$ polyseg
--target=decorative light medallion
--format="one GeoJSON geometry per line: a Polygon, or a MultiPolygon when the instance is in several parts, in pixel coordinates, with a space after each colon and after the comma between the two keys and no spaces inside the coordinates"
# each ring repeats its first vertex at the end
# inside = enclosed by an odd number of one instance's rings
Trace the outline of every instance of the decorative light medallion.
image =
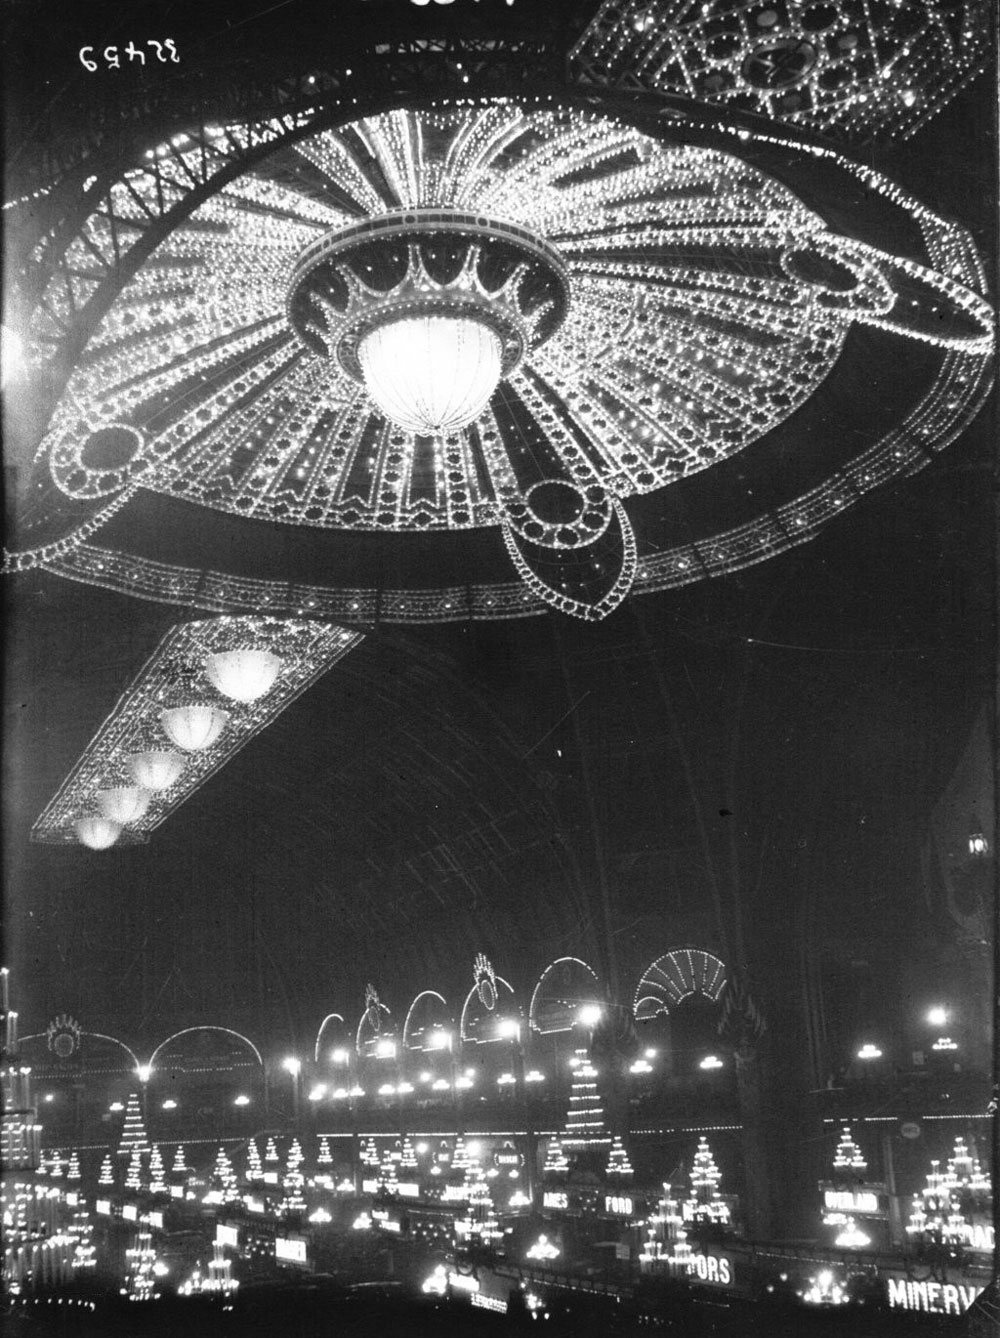
{"type": "Polygon", "coordinates": [[[706,0],[694,6],[686,0],[605,0],[571,52],[571,69],[588,83],[648,88],[750,112],[833,135],[863,140],[911,134],[984,67],[989,47],[989,0],[902,0],[864,5],[848,0],[706,0]]]}
{"type": "Polygon", "coordinates": [[[80,1046],[81,1029],[79,1023],[70,1015],[64,1013],[54,1017],[47,1026],[45,1035],[48,1050],[61,1060],[69,1060],[76,1052],[80,1046]]]}
{"type": "MultiPolygon", "coordinates": [[[[661,139],[607,116],[573,109],[529,110],[505,99],[482,105],[386,113],[313,134],[277,150],[201,205],[154,251],[96,328],[41,443],[38,462],[74,503],[90,500],[105,510],[36,560],[73,578],[221,610],[268,607],[360,621],[520,616],[547,604],[585,619],[605,617],[633,586],[653,590],[740,568],[803,541],[869,490],[920,467],[974,415],[985,389],[993,328],[980,265],[966,233],[934,216],[883,179],[832,152],[671,115],[661,139]],[[888,220],[880,235],[908,234],[906,256],[833,232],[821,216],[758,164],[769,152],[786,179],[826,180],[831,208],[860,187],[888,220]],[[251,523],[232,574],[197,568],[216,555],[186,502],[251,523]],[[882,383],[856,426],[830,429],[858,405],[858,377],[878,359],[907,372],[895,419],[886,420],[882,383]],[[299,527],[297,578],[285,570],[290,545],[258,520],[299,527]],[[498,581],[505,550],[521,584],[498,581]],[[850,393],[825,389],[842,365],[850,393]],[[807,418],[822,390],[836,405],[807,418]],[[474,552],[454,536],[483,530],[474,552]],[[881,343],[876,351],[856,345],[858,331],[881,343]],[[100,524],[109,548],[86,543],[100,524]],[[172,536],[157,548],[158,524],[172,536]],[[756,468],[762,486],[741,479],[756,468]]],[[[114,207],[137,220],[164,181],[151,170],[130,172],[114,207]]],[[[43,357],[49,317],[40,308],[33,353],[43,357]]],[[[85,229],[96,246],[107,224],[96,214],[85,229]]],[[[239,147],[237,127],[212,143],[239,147]]]]}
{"type": "Polygon", "coordinates": [[[358,633],[316,621],[224,617],[176,625],[165,635],[31,830],[32,840],[45,843],[81,843],[95,849],[143,841],[182,802],[317,679],[364,638],[358,633]],[[250,703],[229,703],[225,712],[210,702],[213,690],[203,670],[207,657],[253,646],[281,660],[281,676],[268,695],[250,703]],[[203,713],[208,712],[210,726],[216,716],[228,716],[224,735],[183,756],[162,749],[164,717],[179,728],[178,746],[186,747],[205,738],[203,713]],[[190,736],[179,725],[192,711],[186,700],[195,684],[206,699],[192,724],[197,734],[190,736]]]}

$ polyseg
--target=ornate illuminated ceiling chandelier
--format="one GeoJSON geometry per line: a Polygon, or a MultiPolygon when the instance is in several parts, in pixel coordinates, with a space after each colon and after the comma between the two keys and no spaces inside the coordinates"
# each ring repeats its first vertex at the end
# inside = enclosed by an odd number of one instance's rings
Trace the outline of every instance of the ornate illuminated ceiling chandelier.
{"type": "MultiPolygon", "coordinates": [[[[39,484],[96,511],[78,530],[12,562],[220,612],[259,609],[355,621],[520,616],[548,604],[578,617],[603,618],[630,590],[663,588],[738,569],[803,541],[871,489],[920,468],[975,414],[987,381],[993,327],[980,264],[968,237],[874,173],[825,150],[671,113],[665,136],[587,109],[524,107],[507,100],[381,114],[300,136],[234,178],[181,221],[124,286],[91,336],[38,450],[39,484]],[[830,228],[822,204],[855,191],[884,215],[877,238],[906,233],[905,255],[830,228]],[[893,368],[895,407],[886,413],[884,383],[862,404],[857,390],[875,365],[893,368]],[[770,155],[785,177],[810,184],[808,204],[762,165],[770,155]],[[191,514],[196,507],[218,512],[219,538],[191,514]],[[503,580],[503,549],[521,581],[503,580]]],[[[156,151],[112,193],[112,209],[137,225],[160,191],[180,202],[207,144],[156,151]]],[[[37,311],[30,352],[41,362],[67,297],[54,287],[37,311]]],[[[73,263],[110,242],[107,210],[87,220],[73,263]]],[[[244,129],[231,126],[208,137],[212,154],[242,153],[244,129]]]]}
{"type": "Polygon", "coordinates": [[[566,270],[554,248],[521,228],[454,210],[416,209],[392,213],[331,233],[307,247],[293,270],[287,305],[290,324],[308,348],[333,360],[348,377],[362,384],[390,424],[420,436],[439,437],[468,427],[484,413],[502,376],[509,376],[532,349],[538,347],[560,326],[569,302],[566,270]]]}

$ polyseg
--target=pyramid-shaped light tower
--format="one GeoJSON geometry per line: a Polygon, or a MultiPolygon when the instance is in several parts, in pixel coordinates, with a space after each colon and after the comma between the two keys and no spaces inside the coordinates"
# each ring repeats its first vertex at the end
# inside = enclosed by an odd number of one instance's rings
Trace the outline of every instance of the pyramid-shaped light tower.
{"type": "Polygon", "coordinates": [[[543,1167],[543,1176],[560,1176],[566,1173],[570,1167],[564,1151],[562,1143],[558,1137],[553,1137],[548,1144],[545,1161],[543,1167]]]}
{"type": "Polygon", "coordinates": [[[155,1298],[155,1276],[153,1270],[156,1254],[152,1245],[151,1232],[145,1220],[136,1235],[132,1246],[125,1251],[127,1270],[126,1285],[121,1291],[132,1301],[149,1301],[155,1298]]]}
{"type": "Polygon", "coordinates": [[[171,1176],[178,1176],[187,1175],[189,1168],[186,1163],[185,1154],[185,1149],[183,1144],[178,1144],[175,1150],[171,1168],[171,1176]]]}
{"type": "Polygon", "coordinates": [[[279,1155],[274,1137],[269,1137],[266,1144],[265,1154],[264,1159],[265,1163],[278,1163],[280,1160],[279,1155]]]}
{"type": "Polygon", "coordinates": [[[400,1168],[405,1170],[411,1172],[417,1169],[418,1163],[416,1153],[412,1141],[408,1135],[403,1138],[401,1153],[400,1168]]]}
{"type": "Polygon", "coordinates": [[[631,1183],[634,1173],[634,1169],[629,1158],[627,1151],[620,1136],[614,1135],[607,1161],[606,1174],[607,1178],[621,1183],[631,1183]]]}
{"type": "Polygon", "coordinates": [[[721,1176],[706,1138],[701,1136],[697,1147],[690,1177],[691,1185],[691,1196],[684,1202],[682,1214],[685,1221],[706,1223],[711,1222],[727,1225],[730,1219],[729,1206],[718,1192],[721,1176]]]}
{"type": "Polygon", "coordinates": [[[141,1152],[148,1153],[151,1148],[144,1124],[138,1095],[132,1092],[128,1098],[123,1127],[118,1149],[118,1156],[131,1156],[133,1149],[137,1147],[141,1152]]]}
{"type": "Polygon", "coordinates": [[[854,1173],[858,1176],[863,1176],[867,1169],[867,1162],[853,1136],[850,1126],[845,1124],[842,1129],[840,1137],[834,1157],[833,1166],[835,1173],[854,1173]]]}
{"type": "Polygon", "coordinates": [[[74,1272],[85,1273],[96,1267],[96,1250],[92,1240],[93,1228],[89,1211],[81,1201],[75,1210],[68,1232],[76,1241],[71,1266],[74,1272]]]}
{"type": "Polygon", "coordinates": [[[225,1150],[224,1146],[220,1145],[218,1149],[212,1171],[211,1180],[213,1189],[221,1195],[221,1203],[231,1203],[237,1201],[240,1197],[238,1185],[238,1179],[231,1160],[225,1150]]]}
{"type": "Polygon", "coordinates": [[[373,1138],[369,1137],[362,1147],[360,1157],[362,1164],[372,1170],[376,1170],[379,1166],[379,1157],[377,1147],[373,1138]]]}
{"type": "Polygon", "coordinates": [[[331,1165],[333,1160],[330,1145],[329,1138],[323,1135],[320,1139],[319,1151],[317,1160],[317,1164],[322,1165],[331,1165]]]}
{"type": "Polygon", "coordinates": [[[132,1150],[125,1178],[125,1187],[136,1192],[142,1188],[142,1150],[136,1145],[132,1150]]]}
{"type": "Polygon", "coordinates": [[[645,1222],[646,1236],[639,1258],[642,1263],[674,1267],[687,1264],[692,1256],[680,1207],[672,1186],[669,1182],[663,1182],[663,1191],[656,1208],[645,1222]]]}
{"type": "Polygon", "coordinates": [[[970,1150],[964,1138],[958,1135],[944,1171],[940,1170],[940,1161],[932,1160],[925,1186],[913,1199],[913,1207],[906,1229],[910,1237],[954,1245],[970,1245],[980,1248],[976,1238],[976,1224],[962,1209],[967,1209],[976,1215],[987,1215],[992,1202],[990,1182],[974,1152],[970,1150]]]}
{"type": "Polygon", "coordinates": [[[573,1072],[568,1112],[565,1121],[562,1143],[564,1148],[577,1151],[608,1144],[612,1141],[607,1132],[597,1084],[597,1071],[591,1063],[586,1047],[578,1047],[570,1062],[573,1072]]]}
{"type": "Polygon", "coordinates": [[[98,1180],[99,1187],[104,1188],[114,1187],[115,1181],[112,1166],[112,1159],[110,1151],[104,1155],[101,1165],[98,1180]]]}
{"type": "Polygon", "coordinates": [[[301,1169],[303,1154],[299,1141],[296,1137],[292,1142],[287,1155],[286,1170],[282,1180],[283,1197],[278,1210],[283,1214],[291,1215],[303,1212],[307,1204],[303,1195],[304,1179],[301,1169]]]}
{"type": "Polygon", "coordinates": [[[70,1156],[67,1177],[71,1181],[79,1181],[81,1178],[81,1169],[79,1155],[77,1151],[73,1150],[70,1156]]]}
{"type": "Polygon", "coordinates": [[[153,1144],[150,1156],[149,1169],[149,1188],[152,1194],[162,1194],[167,1192],[163,1158],[158,1144],[153,1144]]]}
{"type": "Polygon", "coordinates": [[[255,1182],[259,1180],[264,1172],[260,1153],[255,1140],[251,1139],[247,1145],[246,1178],[247,1182],[255,1182]]]}

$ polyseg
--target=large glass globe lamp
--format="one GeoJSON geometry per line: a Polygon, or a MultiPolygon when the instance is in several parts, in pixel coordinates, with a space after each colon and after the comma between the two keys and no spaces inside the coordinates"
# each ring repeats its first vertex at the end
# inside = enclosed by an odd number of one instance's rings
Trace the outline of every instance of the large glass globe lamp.
{"type": "Polygon", "coordinates": [[[246,704],[257,700],[266,694],[273,685],[280,671],[282,662],[280,657],[267,650],[248,648],[238,648],[230,651],[211,654],[206,658],[206,671],[211,682],[221,694],[232,700],[246,704]]]}
{"type": "Polygon", "coordinates": [[[147,790],[157,792],[167,789],[177,781],[185,769],[186,761],[181,754],[171,750],[150,750],[141,753],[133,754],[128,760],[129,772],[137,785],[147,790]]]}
{"type": "Polygon", "coordinates": [[[390,421],[421,436],[435,436],[458,431],[476,420],[484,410],[498,384],[502,369],[502,344],[496,332],[482,320],[466,315],[424,315],[401,318],[375,327],[362,337],[358,346],[358,359],[369,395],[390,421]]]}
{"type": "Polygon", "coordinates": [[[161,714],[161,724],[167,736],[177,747],[187,752],[201,751],[213,745],[221,735],[229,719],[229,713],[213,706],[202,704],[190,704],[164,710],[161,714]]]}
{"type": "Polygon", "coordinates": [[[121,832],[121,826],[100,814],[91,814],[77,820],[74,825],[79,842],[95,851],[108,848],[114,844],[121,832]]]}
{"type": "Polygon", "coordinates": [[[138,786],[124,786],[111,788],[97,792],[95,798],[101,814],[108,820],[123,826],[139,821],[147,811],[151,798],[150,792],[138,786]]]}

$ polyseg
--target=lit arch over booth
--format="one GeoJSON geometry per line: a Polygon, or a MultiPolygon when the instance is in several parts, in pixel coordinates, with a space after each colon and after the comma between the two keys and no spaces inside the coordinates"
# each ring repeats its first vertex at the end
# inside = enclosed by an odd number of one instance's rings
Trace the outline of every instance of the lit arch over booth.
{"type": "Polygon", "coordinates": [[[331,1012],[324,1017],[317,1032],[314,1048],[314,1061],[319,1063],[321,1047],[324,1042],[324,1035],[329,1027],[331,1034],[335,1035],[341,1044],[348,1045],[348,1041],[344,1039],[347,1035],[347,1025],[343,1015],[336,1012],[331,1012]],[[339,1022],[339,1026],[331,1025],[339,1022]]]}
{"type": "Polygon", "coordinates": [[[506,1039],[499,1034],[496,1024],[506,1018],[520,1019],[521,1013],[515,999],[513,988],[507,980],[495,973],[492,965],[482,953],[475,958],[474,968],[475,982],[464,1002],[460,1023],[460,1038],[462,1042],[479,1044],[495,1042],[506,1039]]]}
{"type": "Polygon", "coordinates": [[[423,990],[415,996],[407,1012],[403,1028],[403,1050],[420,1052],[448,1048],[445,1044],[434,1043],[434,1033],[447,1033],[449,1040],[454,1030],[454,1023],[449,1013],[447,1002],[443,995],[433,990],[423,990]]]}
{"type": "Polygon", "coordinates": [[[565,956],[556,959],[545,968],[533,991],[529,1008],[529,1026],[532,1031],[542,1034],[570,1031],[577,1020],[578,1011],[583,1004],[601,1002],[599,979],[596,972],[583,960],[572,956],[565,956]]]}
{"type": "Polygon", "coordinates": [[[168,1045],[182,1037],[200,1033],[215,1033],[233,1037],[250,1051],[263,1072],[265,1067],[263,1058],[257,1046],[245,1035],[231,1028],[210,1024],[204,1024],[182,1029],[170,1035],[153,1050],[145,1067],[151,1074],[156,1071],[156,1059],[168,1045]]]}

